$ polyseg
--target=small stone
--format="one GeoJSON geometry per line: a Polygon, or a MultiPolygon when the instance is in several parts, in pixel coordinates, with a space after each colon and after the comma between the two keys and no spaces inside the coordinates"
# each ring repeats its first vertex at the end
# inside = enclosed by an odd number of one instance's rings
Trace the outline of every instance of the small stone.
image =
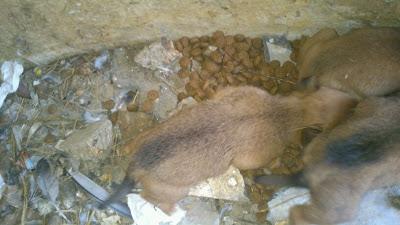
{"type": "Polygon", "coordinates": [[[43,141],[47,144],[52,144],[56,142],[57,140],[57,138],[53,135],[50,133],[48,133],[44,139],[43,141]]]}

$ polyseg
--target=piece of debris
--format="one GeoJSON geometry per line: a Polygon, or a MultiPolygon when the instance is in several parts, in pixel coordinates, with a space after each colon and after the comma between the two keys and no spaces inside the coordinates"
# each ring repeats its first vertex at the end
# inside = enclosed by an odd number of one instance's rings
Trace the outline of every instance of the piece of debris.
{"type": "Polygon", "coordinates": [[[111,150],[110,147],[112,143],[112,123],[108,120],[104,120],[102,121],[90,124],[85,128],[75,131],[63,141],[57,142],[56,148],[69,153],[73,157],[77,159],[84,160],[92,160],[96,161],[100,159],[107,157],[111,150]]]}
{"type": "Polygon", "coordinates": [[[6,61],[2,64],[1,68],[0,87],[0,109],[2,106],[4,101],[8,94],[12,93],[16,91],[17,91],[20,81],[20,77],[23,72],[23,67],[20,63],[13,61],[6,61]]]}
{"type": "Polygon", "coordinates": [[[289,41],[285,38],[287,37],[283,35],[268,35],[263,37],[264,49],[265,55],[269,61],[278,60],[282,64],[287,61],[290,60],[290,56],[292,52],[291,46],[289,41]]]}
{"type": "Polygon", "coordinates": [[[157,207],[143,199],[140,195],[136,194],[129,194],[127,198],[128,198],[128,205],[131,211],[132,218],[135,222],[135,225],[161,225],[165,224],[172,225],[177,225],[185,216],[186,212],[178,206],[176,206],[176,211],[170,216],[166,215],[163,211],[157,208],[157,207]]]}
{"type": "Polygon", "coordinates": [[[146,68],[154,70],[159,70],[167,74],[171,74],[176,72],[173,66],[173,62],[177,60],[181,55],[181,53],[175,49],[171,40],[167,40],[166,38],[162,38],[161,41],[153,43],[143,49],[140,53],[135,56],[135,62],[136,62],[146,68]]]}
{"type": "Polygon", "coordinates": [[[195,187],[190,189],[189,195],[203,197],[236,201],[248,201],[248,199],[245,195],[245,187],[243,178],[239,170],[231,166],[227,171],[227,172],[217,177],[207,179],[207,181],[201,183],[195,187]]]}

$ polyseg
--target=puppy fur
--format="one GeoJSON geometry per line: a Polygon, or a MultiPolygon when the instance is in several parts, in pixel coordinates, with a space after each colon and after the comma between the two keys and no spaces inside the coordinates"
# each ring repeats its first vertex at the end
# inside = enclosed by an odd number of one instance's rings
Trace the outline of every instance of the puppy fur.
{"type": "Polygon", "coordinates": [[[356,108],[354,114],[331,131],[327,131],[317,137],[306,147],[304,157],[306,168],[302,175],[302,180],[306,181],[311,191],[311,204],[293,207],[290,212],[290,224],[334,224],[352,220],[356,215],[361,199],[368,190],[392,185],[400,182],[400,95],[385,98],[381,97],[371,98],[360,103],[356,108]]]}
{"type": "Polygon", "coordinates": [[[321,86],[332,88],[343,91],[351,95],[360,99],[369,96],[383,96],[400,90],[400,29],[396,28],[360,28],[340,36],[332,29],[324,29],[320,31],[306,41],[300,50],[298,64],[300,80],[298,87],[303,90],[314,90],[321,86]]]}
{"type": "MultiPolygon", "coordinates": [[[[287,143],[301,144],[301,129],[308,126],[317,124],[324,128],[332,127],[357,103],[354,99],[343,93],[335,90],[324,88],[310,94],[298,93],[288,97],[272,96],[260,89],[248,86],[226,88],[218,92],[214,98],[181,111],[157,126],[142,133],[124,146],[123,151],[130,155],[132,159],[126,174],[125,183],[133,184],[133,180],[143,185],[141,196],[167,213],[173,212],[176,203],[187,195],[191,187],[208,178],[223,174],[231,164],[242,170],[253,169],[268,165],[273,159],[280,156],[287,143]]],[[[121,197],[118,189],[107,203],[121,197]]],[[[120,186],[121,190],[126,187],[120,186]]]]}

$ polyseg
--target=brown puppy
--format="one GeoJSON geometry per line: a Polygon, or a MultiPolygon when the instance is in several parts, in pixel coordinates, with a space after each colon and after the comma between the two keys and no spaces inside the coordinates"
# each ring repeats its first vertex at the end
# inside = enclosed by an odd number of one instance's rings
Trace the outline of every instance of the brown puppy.
{"type": "Polygon", "coordinates": [[[307,40],[301,48],[299,54],[298,66],[300,79],[299,88],[309,90],[313,90],[321,86],[332,88],[346,92],[357,98],[361,99],[367,96],[383,96],[394,92],[400,90],[400,29],[392,28],[364,28],[354,30],[342,36],[338,35],[334,29],[323,29],[307,40]]]}
{"type": "Polygon", "coordinates": [[[277,176],[258,178],[258,182],[269,184],[277,181],[288,184],[299,182],[308,186],[311,192],[311,204],[293,207],[290,212],[290,224],[333,224],[348,221],[355,217],[362,197],[368,190],[400,183],[400,94],[385,98],[371,98],[362,102],[357,106],[353,115],[331,131],[325,132],[313,140],[306,148],[304,158],[306,168],[303,173],[292,176],[296,180],[282,182],[283,178],[278,180],[277,176]]]}
{"type": "Polygon", "coordinates": [[[281,154],[286,144],[291,143],[300,144],[300,130],[309,125],[319,124],[323,127],[332,127],[355,103],[354,99],[339,91],[323,88],[311,94],[297,94],[288,97],[272,96],[260,89],[253,87],[233,87],[220,90],[213,99],[198,104],[182,111],[155,127],[142,133],[124,147],[124,151],[132,153],[132,159],[123,185],[109,201],[112,201],[124,194],[121,190],[126,187],[131,188],[134,182],[139,182],[143,185],[142,197],[161,208],[164,212],[169,213],[173,211],[176,202],[185,197],[191,187],[208,178],[223,174],[231,164],[242,170],[258,168],[266,165],[281,154]]]}

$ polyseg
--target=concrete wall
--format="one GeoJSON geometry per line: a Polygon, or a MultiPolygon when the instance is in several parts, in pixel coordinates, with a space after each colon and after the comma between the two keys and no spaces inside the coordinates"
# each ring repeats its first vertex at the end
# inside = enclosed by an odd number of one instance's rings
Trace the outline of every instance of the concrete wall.
{"type": "Polygon", "coordinates": [[[398,26],[400,22],[400,1],[394,0],[254,0],[113,0],[1,0],[0,15],[0,61],[20,57],[39,64],[65,56],[93,50],[121,45],[133,44],[147,40],[153,40],[163,36],[173,38],[185,35],[191,36],[210,33],[218,29],[222,30],[228,33],[241,33],[252,36],[268,33],[287,33],[292,37],[305,33],[309,34],[322,27],[334,27],[342,31],[354,27],[368,25],[385,25],[398,26]]]}

